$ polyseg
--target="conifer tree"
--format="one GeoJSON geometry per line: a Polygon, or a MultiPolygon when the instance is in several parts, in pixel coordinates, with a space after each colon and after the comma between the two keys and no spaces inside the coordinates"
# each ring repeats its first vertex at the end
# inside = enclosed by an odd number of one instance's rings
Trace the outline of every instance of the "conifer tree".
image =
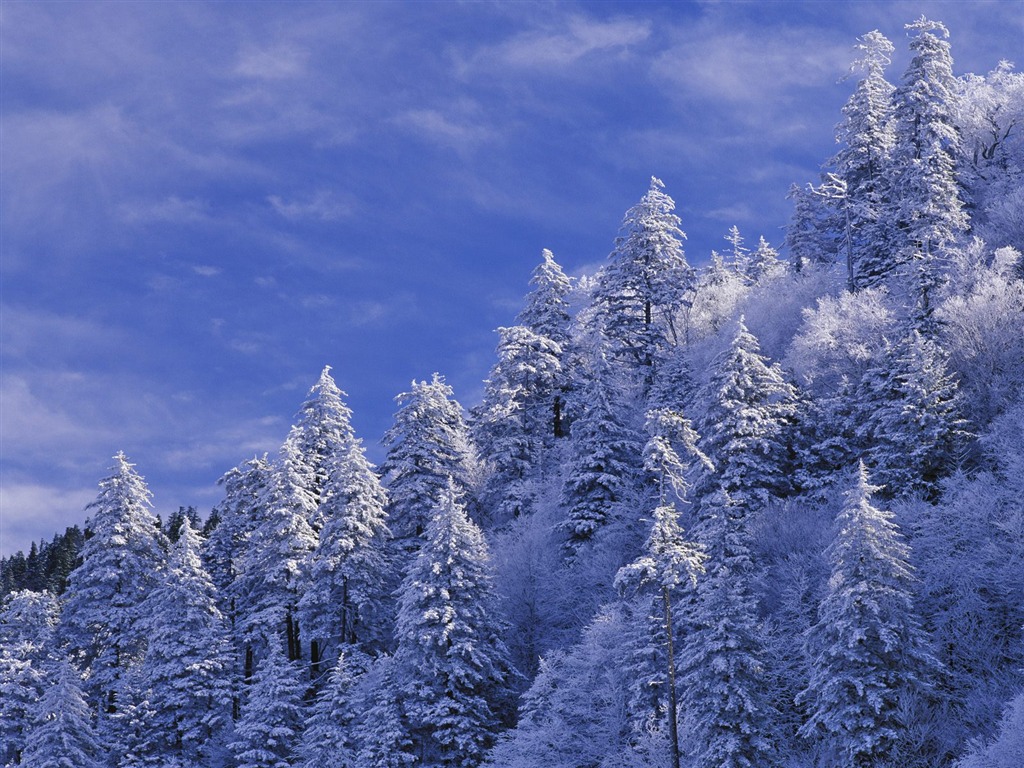
{"type": "Polygon", "coordinates": [[[856,47],[860,53],[851,68],[851,72],[860,71],[864,75],[843,109],[843,118],[837,128],[837,141],[843,146],[831,162],[844,186],[845,227],[851,279],[850,289],[854,291],[877,284],[896,263],[892,251],[894,247],[891,217],[886,213],[893,193],[888,177],[894,142],[892,108],[893,86],[885,80],[884,73],[894,49],[891,42],[875,29],[859,38],[856,47]]]}
{"type": "Polygon", "coordinates": [[[423,765],[474,768],[481,763],[493,740],[502,698],[512,679],[507,650],[501,635],[504,624],[498,616],[487,545],[479,528],[470,520],[458,499],[454,482],[450,481],[440,498],[426,532],[426,539],[402,584],[396,634],[399,642],[395,660],[401,677],[404,705],[416,751],[423,765]]]}
{"type": "MultiPolygon", "coordinates": [[[[299,606],[307,634],[318,642],[320,649],[340,643],[344,645],[362,644],[369,648],[381,642],[385,631],[382,625],[383,575],[388,569],[385,546],[389,533],[386,523],[387,496],[359,440],[352,440],[344,455],[338,457],[325,487],[324,516],[327,521],[321,533],[319,544],[312,557],[306,587],[299,606]]],[[[318,649],[314,663],[318,662],[322,651],[318,649]]]]}
{"type": "Polygon", "coordinates": [[[857,391],[852,425],[868,466],[889,497],[921,494],[932,498],[937,492],[937,482],[942,475],[950,471],[957,443],[964,434],[963,422],[959,417],[959,398],[956,380],[947,372],[944,354],[935,342],[912,329],[864,374],[857,391]]]}
{"type": "Polygon", "coordinates": [[[673,213],[676,204],[664,191],[664,183],[652,176],[650,188],[641,200],[625,214],[615,249],[610,256],[610,261],[599,274],[593,297],[604,333],[610,343],[610,352],[615,359],[624,361],[628,368],[650,377],[658,359],[666,348],[678,344],[676,314],[684,306],[695,284],[695,273],[686,261],[682,245],[685,235],[680,228],[680,218],[673,213]]]}
{"type": "Polygon", "coordinates": [[[549,249],[543,249],[542,254],[542,262],[534,269],[530,282],[532,289],[526,296],[525,305],[517,317],[517,324],[528,328],[536,334],[551,340],[563,347],[568,340],[570,320],[568,297],[572,289],[572,280],[567,277],[549,249]]]}
{"type": "Polygon", "coordinates": [[[317,697],[302,735],[298,756],[297,768],[353,768],[356,764],[356,748],[354,726],[356,715],[352,701],[357,672],[353,667],[353,662],[342,652],[331,672],[328,680],[317,697]]]}
{"type": "Polygon", "coordinates": [[[761,354],[757,339],[750,333],[741,317],[729,348],[713,365],[706,398],[707,406],[701,422],[702,450],[715,461],[716,473],[706,473],[697,491],[702,495],[714,488],[726,491],[738,505],[764,504],[771,495],[780,496],[791,491],[790,450],[792,424],[795,413],[796,391],[785,379],[778,364],[771,365],[761,354]]]}
{"type": "Polygon", "coordinates": [[[389,525],[398,547],[407,553],[418,549],[434,508],[451,478],[461,494],[468,494],[473,485],[474,457],[461,407],[455,399],[453,391],[440,375],[435,373],[430,381],[413,382],[411,390],[395,397],[400,406],[393,425],[385,434],[383,441],[388,450],[382,469],[389,498],[389,525]]]}
{"type": "Polygon", "coordinates": [[[903,764],[900,745],[908,723],[901,721],[900,708],[927,686],[937,669],[920,626],[913,600],[913,577],[909,564],[909,549],[889,513],[873,507],[870,497],[878,488],[869,484],[866,467],[861,463],[836,524],[836,535],[826,553],[832,568],[827,592],[818,609],[818,618],[808,637],[808,651],[813,661],[809,687],[798,697],[809,706],[810,716],[800,734],[822,742],[824,759],[862,768],[903,764]]]}
{"type": "Polygon", "coordinates": [[[150,710],[147,727],[154,734],[153,745],[160,755],[187,765],[209,765],[218,741],[231,721],[230,651],[223,618],[216,604],[214,587],[200,560],[200,537],[186,517],[180,529],[179,537],[172,550],[162,584],[152,592],[146,603],[149,641],[141,675],[150,710]]]}
{"type": "Polygon", "coordinates": [[[777,250],[771,246],[762,235],[759,239],[757,248],[750,254],[748,272],[751,280],[755,283],[760,283],[777,277],[785,273],[785,264],[781,261],[777,250]]]}
{"type": "Polygon", "coordinates": [[[165,558],[164,545],[157,518],[150,512],[150,492],[123,453],[117,453],[111,475],[101,482],[99,497],[89,507],[93,512],[89,528],[91,535],[82,549],[82,562],[71,574],[60,626],[60,634],[74,660],[87,674],[88,692],[93,702],[109,713],[115,712],[118,683],[125,670],[139,665],[145,651],[146,638],[143,609],[144,600],[158,582],[165,558]]]}
{"type": "Polygon", "coordinates": [[[545,456],[561,426],[554,423],[560,419],[558,399],[562,396],[561,347],[553,340],[537,334],[524,325],[499,329],[498,361],[487,382],[483,401],[474,422],[474,439],[489,474],[481,499],[491,522],[504,522],[532,511],[535,485],[550,460],[545,456]]]}
{"type": "MultiPolygon", "coordinates": [[[[897,191],[898,220],[903,233],[905,259],[921,262],[919,266],[928,276],[923,282],[926,287],[939,279],[940,269],[937,262],[948,258],[951,249],[960,244],[969,226],[969,220],[957,175],[958,159],[961,151],[959,130],[956,125],[957,100],[947,28],[941,23],[922,18],[906,26],[914,35],[910,43],[913,57],[895,94],[894,187],[897,191]]],[[[918,300],[929,301],[927,295],[918,300]]]]}
{"type": "Polygon", "coordinates": [[[269,650],[258,666],[239,720],[235,727],[235,741],[230,744],[237,768],[291,768],[294,753],[298,745],[304,716],[302,702],[304,688],[296,664],[286,659],[276,638],[269,638],[269,650]]]}
{"type": "Polygon", "coordinates": [[[389,656],[382,656],[376,660],[365,676],[364,712],[356,725],[356,734],[359,747],[357,765],[361,768],[405,768],[416,763],[415,746],[410,735],[409,723],[403,711],[399,684],[394,675],[395,659],[389,656]]]}
{"type": "Polygon", "coordinates": [[[778,718],[769,699],[770,679],[765,664],[766,650],[758,619],[753,587],[755,575],[751,557],[748,512],[722,491],[702,500],[697,536],[707,555],[705,577],[698,579],[690,630],[685,637],[681,655],[683,708],[688,725],[691,765],[701,768],[761,768],[781,764],[775,738],[778,718]]]}
{"type": "Polygon", "coordinates": [[[92,714],[81,689],[81,677],[66,660],[60,660],[53,663],[46,676],[48,680],[44,692],[33,709],[33,723],[20,764],[25,768],[105,768],[103,747],[97,735],[92,714]]]}
{"type": "Polygon", "coordinates": [[[577,556],[584,545],[592,541],[597,532],[615,520],[619,507],[631,498],[639,479],[642,438],[627,422],[628,411],[617,399],[612,373],[600,349],[594,353],[587,379],[581,384],[577,394],[577,416],[569,449],[562,500],[567,508],[566,519],[561,526],[566,536],[565,547],[569,558],[577,556]]]}
{"type": "Polygon", "coordinates": [[[317,382],[311,389],[297,416],[281,451],[281,460],[286,466],[288,475],[296,485],[296,497],[302,504],[308,523],[315,532],[319,532],[326,521],[321,505],[325,498],[325,490],[335,463],[346,454],[355,437],[351,424],[351,412],[342,399],[343,395],[330,374],[330,366],[325,366],[317,382]]]}

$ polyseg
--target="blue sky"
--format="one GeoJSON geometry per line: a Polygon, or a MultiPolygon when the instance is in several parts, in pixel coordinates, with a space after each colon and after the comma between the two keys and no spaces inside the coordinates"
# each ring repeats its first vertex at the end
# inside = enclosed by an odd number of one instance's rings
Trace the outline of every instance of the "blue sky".
{"type": "Polygon", "coordinates": [[[355,426],[376,461],[398,392],[439,370],[466,406],[475,402],[493,358],[496,326],[512,323],[542,248],[550,248],[569,273],[592,271],[608,256],[622,215],[659,175],[679,205],[690,262],[703,262],[734,223],[749,240],[781,241],[790,183],[810,181],[833,149],[833,126],[854,83],[842,81],[856,37],[877,27],[898,46],[890,78],[897,81],[908,59],[903,25],[924,13],[950,27],[956,72],[984,72],[1022,50],[1024,7],[1021,2],[510,3],[5,2],[0,8],[0,547],[4,555],[82,520],[115,451],[124,450],[149,483],[161,514],[191,503],[205,513],[219,498],[216,478],[239,462],[279,446],[305,393],[328,363],[355,413],[355,426]]]}

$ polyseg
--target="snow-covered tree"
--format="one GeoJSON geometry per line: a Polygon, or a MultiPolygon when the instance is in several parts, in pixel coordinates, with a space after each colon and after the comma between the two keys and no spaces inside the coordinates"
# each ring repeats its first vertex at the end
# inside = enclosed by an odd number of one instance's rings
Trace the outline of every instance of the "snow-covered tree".
{"type": "Polygon", "coordinates": [[[338,644],[363,644],[369,647],[381,641],[385,631],[382,625],[383,575],[388,569],[385,546],[389,533],[386,523],[387,496],[359,441],[351,440],[344,455],[338,457],[325,486],[323,508],[326,522],[310,564],[308,582],[299,605],[306,633],[320,645],[313,661],[317,662],[323,649],[338,644]]]}
{"type": "Polygon", "coordinates": [[[615,519],[621,505],[630,499],[639,478],[642,437],[628,422],[629,414],[616,391],[612,372],[599,349],[594,355],[587,378],[576,391],[577,413],[570,444],[562,496],[567,512],[562,528],[566,535],[566,549],[571,558],[578,555],[581,547],[592,541],[596,533],[615,519]]]}
{"type": "Polygon", "coordinates": [[[237,768],[291,768],[294,753],[299,743],[301,728],[305,718],[302,703],[304,689],[296,664],[286,659],[277,641],[269,643],[269,651],[259,664],[239,719],[235,727],[235,741],[230,744],[237,768]]]}
{"type": "Polygon", "coordinates": [[[22,589],[7,596],[0,607],[0,765],[14,765],[18,763],[31,726],[33,706],[40,698],[44,690],[46,665],[54,651],[53,638],[58,616],[57,602],[48,592],[38,593],[22,589]]]}
{"type": "Polygon", "coordinates": [[[100,493],[91,506],[90,536],[83,547],[81,564],[71,573],[60,625],[60,634],[74,662],[87,673],[87,690],[93,702],[109,713],[114,713],[119,679],[127,668],[137,666],[142,660],[146,644],[143,606],[146,598],[158,582],[165,558],[165,541],[160,533],[158,520],[150,511],[150,491],[122,452],[115,456],[111,475],[100,483],[100,493]]]}
{"type": "Polygon", "coordinates": [[[652,177],[650,188],[641,200],[625,214],[615,249],[610,255],[610,261],[599,274],[593,296],[603,331],[609,342],[613,357],[624,361],[629,368],[647,377],[665,349],[678,343],[676,315],[687,301],[695,280],[694,272],[686,260],[682,245],[685,235],[680,228],[680,218],[673,213],[676,204],[664,191],[664,183],[652,177]]]}
{"type": "Polygon", "coordinates": [[[356,749],[354,724],[357,714],[353,707],[352,697],[354,685],[359,670],[354,667],[353,662],[342,652],[316,699],[302,735],[301,744],[298,750],[298,768],[353,768],[356,764],[356,749]]]}
{"type": "Polygon", "coordinates": [[[705,398],[706,408],[701,420],[702,451],[715,462],[716,472],[707,472],[698,489],[702,495],[714,487],[726,491],[738,505],[764,504],[771,495],[783,495],[791,490],[790,450],[792,421],[795,413],[796,393],[794,387],[786,381],[778,364],[770,364],[761,354],[757,339],[750,333],[741,317],[728,350],[714,362],[705,398]]]}
{"type": "Polygon", "coordinates": [[[20,763],[24,768],[105,768],[104,750],[96,732],[93,716],[82,691],[80,674],[66,661],[60,660],[53,663],[46,676],[48,680],[42,695],[33,708],[33,722],[20,763]]]}
{"type": "Polygon", "coordinates": [[[537,482],[552,458],[548,454],[556,436],[560,431],[562,387],[561,347],[554,341],[524,326],[497,329],[501,337],[497,350],[498,360],[487,382],[483,401],[474,421],[473,432],[480,456],[488,471],[488,478],[482,493],[482,502],[490,523],[502,523],[531,511],[537,482]]]}
{"type": "Polygon", "coordinates": [[[944,353],[934,342],[912,329],[865,373],[855,392],[856,407],[852,414],[858,444],[873,475],[889,496],[935,495],[937,479],[951,470],[956,448],[964,434],[963,423],[959,416],[959,401],[957,383],[947,372],[944,353]]]}
{"type": "Polygon", "coordinates": [[[573,288],[571,279],[567,277],[549,249],[543,249],[542,254],[542,262],[534,269],[530,282],[532,288],[525,298],[525,305],[517,317],[517,324],[528,328],[536,334],[549,339],[562,346],[569,338],[570,313],[568,297],[573,288]]]}
{"type": "Polygon", "coordinates": [[[845,196],[839,203],[843,209],[845,246],[850,263],[850,289],[855,290],[876,284],[894,265],[891,221],[885,210],[892,194],[887,176],[894,142],[892,112],[893,86],[886,81],[884,73],[894,49],[890,41],[875,29],[859,38],[856,47],[859,52],[850,72],[862,72],[863,76],[842,111],[843,118],[837,127],[836,141],[843,145],[830,164],[844,185],[845,196]]]}
{"type": "Polygon", "coordinates": [[[760,236],[757,248],[749,256],[748,274],[753,282],[760,283],[782,276],[786,271],[785,263],[781,261],[778,251],[767,242],[766,238],[760,236]]]}
{"type": "Polygon", "coordinates": [[[488,548],[479,528],[470,520],[458,499],[454,482],[450,481],[437,503],[422,546],[402,585],[396,634],[399,642],[396,657],[411,735],[423,766],[479,766],[494,738],[503,698],[512,680],[507,650],[501,636],[504,626],[500,618],[492,582],[488,548]]]}
{"type": "Polygon", "coordinates": [[[824,761],[867,767],[905,764],[901,752],[907,724],[901,716],[901,706],[905,708],[930,684],[937,666],[920,625],[913,599],[914,577],[909,565],[910,550],[890,514],[871,505],[871,495],[878,489],[869,483],[866,467],[861,463],[836,524],[836,536],[826,552],[832,569],[827,592],[818,609],[818,617],[806,640],[813,667],[809,685],[799,698],[808,705],[810,715],[800,734],[820,742],[824,761]]]}
{"type": "MultiPolygon", "coordinates": [[[[970,223],[957,173],[961,152],[960,135],[956,125],[957,95],[947,30],[942,23],[922,18],[906,26],[914,35],[910,43],[913,57],[894,96],[894,104],[893,189],[897,191],[898,223],[902,231],[903,259],[918,262],[916,270],[924,276],[924,287],[939,280],[941,271],[937,262],[948,258],[949,250],[960,244],[970,223]]],[[[918,300],[929,301],[926,294],[918,300]]]]}
{"type": "Polygon", "coordinates": [[[454,398],[453,389],[436,372],[430,381],[413,382],[410,391],[397,396],[396,400],[400,405],[393,424],[382,440],[388,450],[382,469],[389,498],[389,526],[397,544],[404,552],[413,552],[418,549],[434,508],[451,478],[461,493],[468,493],[473,486],[475,457],[468,436],[468,430],[460,405],[454,398]]]}
{"type": "Polygon", "coordinates": [[[759,768],[782,764],[776,743],[777,715],[769,698],[771,688],[764,639],[758,620],[754,584],[755,574],[750,551],[749,512],[720,490],[702,500],[696,538],[707,552],[706,575],[698,580],[692,614],[687,617],[691,626],[684,639],[681,655],[682,706],[691,765],[701,768],[759,768]]]}
{"type": "Polygon", "coordinates": [[[355,438],[351,423],[351,412],[342,399],[343,395],[330,374],[330,367],[326,366],[303,403],[281,451],[281,461],[287,466],[288,474],[296,485],[296,497],[304,507],[308,523],[318,533],[326,522],[321,506],[325,498],[325,490],[335,463],[344,455],[355,438]]]}
{"type": "Polygon", "coordinates": [[[408,722],[403,710],[400,689],[401,682],[395,679],[395,662],[393,657],[383,656],[376,660],[363,678],[363,713],[355,725],[355,731],[359,747],[357,765],[361,768],[407,768],[417,762],[408,722]]]}
{"type": "Polygon", "coordinates": [[[214,587],[200,560],[200,537],[187,518],[181,526],[179,538],[172,549],[162,583],[148,596],[145,606],[149,642],[141,671],[142,687],[148,698],[147,728],[152,735],[151,747],[168,760],[175,760],[184,765],[207,765],[223,745],[219,740],[229,726],[231,717],[230,648],[223,618],[216,604],[214,587]]]}

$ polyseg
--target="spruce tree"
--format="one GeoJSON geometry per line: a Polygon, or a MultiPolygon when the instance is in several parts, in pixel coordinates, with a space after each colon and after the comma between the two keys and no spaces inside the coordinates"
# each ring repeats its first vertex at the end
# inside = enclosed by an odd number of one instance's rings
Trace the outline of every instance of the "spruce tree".
{"type": "Polygon", "coordinates": [[[568,340],[570,320],[568,297],[572,289],[572,280],[567,277],[549,249],[543,249],[542,254],[542,262],[534,269],[530,282],[533,287],[526,297],[525,305],[517,317],[517,324],[528,328],[536,334],[549,339],[563,347],[568,340]]]}
{"type": "Polygon", "coordinates": [[[413,382],[410,391],[397,396],[396,400],[401,406],[383,440],[388,452],[382,470],[389,497],[389,525],[399,549],[407,553],[414,552],[419,547],[435,506],[451,478],[461,494],[467,494],[473,485],[474,457],[461,407],[454,397],[453,391],[440,375],[435,373],[430,381],[413,382]]]}
{"type": "Polygon", "coordinates": [[[356,724],[356,735],[359,746],[357,765],[361,768],[407,768],[418,761],[414,752],[415,746],[411,737],[408,720],[403,710],[399,681],[395,679],[395,659],[389,656],[382,656],[375,661],[364,678],[363,712],[356,724]]]}
{"type": "Polygon", "coordinates": [[[116,710],[116,692],[124,671],[141,663],[146,645],[143,605],[147,596],[158,583],[165,558],[165,544],[157,519],[150,511],[150,492],[123,453],[117,453],[111,475],[101,482],[99,497],[89,507],[92,512],[89,528],[90,535],[83,547],[81,564],[71,573],[59,631],[72,659],[86,674],[88,692],[93,702],[109,713],[116,710]]]}
{"type": "Polygon", "coordinates": [[[697,537],[707,554],[705,577],[698,579],[690,627],[681,650],[683,712],[686,721],[691,765],[697,768],[761,768],[780,764],[778,745],[774,744],[778,717],[769,698],[770,678],[765,663],[767,652],[758,619],[754,585],[756,576],[750,550],[749,512],[722,491],[702,500],[697,537]]]}
{"type": "Polygon", "coordinates": [[[208,765],[219,746],[218,740],[229,726],[231,717],[230,650],[224,620],[216,604],[214,587],[200,560],[200,537],[187,518],[181,526],[178,539],[172,550],[162,584],[151,593],[146,604],[149,642],[141,673],[143,690],[147,693],[149,712],[147,727],[154,735],[152,742],[158,754],[186,765],[208,765]]]}
{"type": "Polygon", "coordinates": [[[741,317],[728,350],[714,362],[705,398],[706,408],[701,420],[702,450],[715,461],[716,472],[707,472],[697,491],[703,495],[715,487],[725,491],[740,505],[763,505],[772,496],[781,496],[792,491],[791,448],[796,399],[795,388],[786,381],[778,364],[771,365],[761,353],[757,339],[750,333],[741,317]]]}
{"type": "Polygon", "coordinates": [[[409,721],[410,734],[423,765],[474,768],[481,763],[494,738],[499,719],[499,708],[512,677],[507,650],[501,635],[505,628],[497,613],[498,608],[492,580],[488,548],[480,529],[470,520],[458,499],[455,483],[451,481],[441,495],[427,529],[424,543],[402,584],[396,634],[399,642],[395,660],[401,677],[405,711],[409,721]]]}
{"type": "Polygon", "coordinates": [[[24,768],[105,768],[104,750],[96,732],[93,716],[83,694],[80,675],[66,660],[54,661],[46,676],[48,681],[43,694],[33,708],[33,722],[20,764],[24,768]]]}
{"type": "Polygon", "coordinates": [[[889,173],[894,142],[892,107],[893,86],[885,80],[884,73],[894,49],[890,41],[875,29],[859,38],[856,47],[860,53],[850,72],[863,71],[863,77],[843,109],[843,118],[837,127],[836,140],[843,146],[830,163],[844,184],[844,226],[850,273],[850,291],[876,285],[895,266],[892,222],[888,210],[893,192],[889,173]]]}
{"type": "Polygon", "coordinates": [[[682,245],[685,235],[680,228],[680,218],[674,214],[675,202],[664,191],[664,183],[652,177],[649,190],[638,203],[625,214],[615,249],[609,256],[610,261],[598,275],[593,297],[603,332],[609,341],[612,356],[646,379],[652,376],[652,369],[666,348],[678,344],[676,314],[684,307],[695,284],[695,273],[686,260],[682,245]]]}
{"type": "Polygon", "coordinates": [[[321,690],[312,708],[302,736],[298,754],[297,768],[353,768],[356,764],[356,747],[354,725],[357,713],[353,706],[353,693],[358,671],[353,668],[353,662],[342,652],[333,668],[326,683],[321,690]]]}
{"type": "Polygon", "coordinates": [[[910,550],[889,513],[873,507],[870,496],[878,489],[870,484],[862,461],[836,524],[836,535],[826,553],[832,569],[827,592],[818,609],[818,617],[806,640],[812,663],[811,683],[798,699],[808,705],[810,716],[800,734],[821,742],[824,760],[864,768],[903,764],[901,742],[908,724],[901,719],[900,709],[924,689],[937,671],[913,603],[913,576],[909,564],[910,550]]]}
{"type": "Polygon", "coordinates": [[[276,638],[269,638],[269,650],[259,664],[239,719],[235,727],[235,741],[229,745],[237,768],[291,768],[294,753],[298,745],[304,716],[302,702],[304,687],[296,664],[286,659],[276,638]]]}

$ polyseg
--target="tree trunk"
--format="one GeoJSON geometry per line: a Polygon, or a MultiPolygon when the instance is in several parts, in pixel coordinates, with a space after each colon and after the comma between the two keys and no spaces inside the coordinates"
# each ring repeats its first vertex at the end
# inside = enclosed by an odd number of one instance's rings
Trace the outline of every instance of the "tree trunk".
{"type": "Polygon", "coordinates": [[[663,595],[667,652],[667,669],[669,712],[669,728],[672,750],[672,768],[680,768],[680,752],[677,719],[677,703],[674,658],[673,633],[670,592],[668,587],[663,587],[663,595]]]}

